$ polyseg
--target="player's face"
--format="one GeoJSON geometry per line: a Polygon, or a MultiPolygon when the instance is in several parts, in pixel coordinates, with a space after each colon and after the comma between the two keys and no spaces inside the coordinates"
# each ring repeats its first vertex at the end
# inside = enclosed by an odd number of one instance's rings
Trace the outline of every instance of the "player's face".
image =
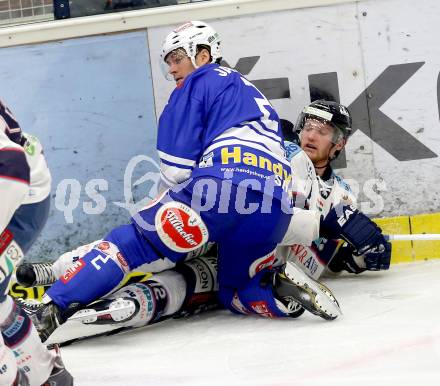
{"type": "Polygon", "coordinates": [[[342,139],[335,144],[334,142],[335,129],[330,124],[317,120],[311,119],[307,119],[301,132],[301,147],[309,157],[315,166],[325,166],[328,162],[329,158],[333,157],[335,151],[343,149],[344,144],[342,139]]]}
{"type": "MultiPolygon", "coordinates": [[[[174,78],[177,87],[181,87],[185,78],[195,70],[196,68],[184,50],[179,48],[173,51],[165,57],[165,61],[168,66],[168,73],[174,78]]],[[[203,47],[197,54],[195,58],[195,61],[197,68],[211,62],[211,57],[209,51],[203,47]]]]}
{"type": "Polygon", "coordinates": [[[168,72],[173,78],[176,83],[176,86],[179,87],[183,84],[184,79],[195,70],[195,68],[190,58],[186,54],[183,50],[179,49],[171,52],[165,59],[165,61],[168,66],[168,72]]]}

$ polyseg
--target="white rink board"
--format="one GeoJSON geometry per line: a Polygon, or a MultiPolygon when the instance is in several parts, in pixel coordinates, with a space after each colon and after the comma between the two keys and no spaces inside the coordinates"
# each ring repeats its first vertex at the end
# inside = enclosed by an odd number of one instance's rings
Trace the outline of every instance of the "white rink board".
{"type": "MultiPolygon", "coordinates": [[[[370,216],[384,216],[434,212],[439,208],[440,129],[437,95],[437,81],[440,65],[440,48],[436,41],[440,3],[434,0],[423,0],[416,3],[409,0],[390,0],[386,1],[370,1],[304,9],[300,9],[209,21],[223,37],[224,60],[233,68],[240,58],[259,56],[258,62],[246,76],[250,81],[286,77],[291,97],[271,100],[281,117],[294,122],[301,107],[310,102],[309,75],[336,72],[341,103],[349,105],[379,78],[377,86],[367,91],[369,112],[365,98],[365,112],[361,119],[357,110],[352,110],[355,120],[355,129],[362,128],[372,136],[384,136],[386,140],[378,139],[379,145],[358,129],[347,146],[347,166],[339,170],[340,174],[351,177],[353,188],[361,191],[357,204],[370,216]],[[376,120],[375,111],[379,111],[400,127],[399,131],[393,133],[387,120],[376,120]],[[400,134],[409,133],[417,143],[426,149],[424,155],[400,134]],[[394,86],[388,84],[404,72],[409,72],[394,86]],[[384,142],[397,149],[398,155],[387,150],[382,146],[384,142]],[[373,103],[388,92],[392,93],[374,108],[373,103]],[[380,78],[387,69],[393,72],[387,76],[380,78]],[[419,67],[412,75],[407,68],[419,67]],[[419,22],[414,21],[414,15],[418,15],[419,22]],[[379,189],[372,187],[377,181],[379,189]],[[380,200],[373,188],[382,196],[380,200]]],[[[172,83],[165,80],[157,60],[161,42],[173,26],[149,28],[148,32],[157,115],[161,112],[173,87],[172,83]]]]}
{"type": "MultiPolygon", "coordinates": [[[[368,83],[388,65],[412,62],[425,62],[421,68],[384,104],[381,110],[440,157],[440,123],[439,118],[440,98],[438,81],[440,74],[440,45],[432,37],[438,35],[439,29],[440,1],[419,1],[415,2],[394,0],[385,2],[366,1],[368,14],[367,18],[361,18],[362,43],[364,52],[366,82],[368,83]]],[[[385,214],[399,215],[439,211],[440,205],[439,185],[440,179],[440,158],[425,159],[417,161],[398,162],[376,145],[374,149],[374,167],[378,176],[382,176],[388,185],[388,190],[383,193],[387,208],[385,214]]],[[[353,171],[360,172],[357,168],[346,171],[351,177],[353,171]]]]}
{"type": "Polygon", "coordinates": [[[43,145],[52,176],[51,209],[46,227],[26,258],[30,260],[53,259],[61,253],[103,236],[114,227],[130,220],[130,213],[117,204],[129,201],[127,191],[132,191],[136,199],[145,197],[148,192],[148,184],[133,188],[132,183],[153,168],[146,162],[137,165],[130,177],[130,161],[139,155],[155,157],[156,121],[150,73],[146,31],[119,34],[95,36],[41,44],[2,48],[0,52],[0,83],[3,89],[0,97],[13,111],[23,130],[39,137],[43,145]],[[99,178],[101,186],[101,201],[95,201],[97,196],[90,189],[99,178]],[[90,210],[84,210],[91,203],[90,210]]]}

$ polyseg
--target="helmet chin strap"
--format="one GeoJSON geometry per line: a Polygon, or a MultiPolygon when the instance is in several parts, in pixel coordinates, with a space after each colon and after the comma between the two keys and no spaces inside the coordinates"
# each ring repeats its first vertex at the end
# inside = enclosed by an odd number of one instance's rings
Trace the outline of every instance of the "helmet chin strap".
{"type": "MultiPolygon", "coordinates": [[[[197,65],[196,63],[196,59],[197,55],[202,51],[197,50],[196,55],[193,57],[188,56],[190,59],[192,63],[196,70],[197,69],[199,68],[203,65],[197,65]]],[[[209,60],[207,64],[210,63],[212,63],[212,58],[210,55],[210,62],[209,60]]]]}
{"type": "MultiPolygon", "coordinates": [[[[196,63],[195,57],[189,57],[195,69],[197,69],[201,66],[198,66],[196,63]]],[[[196,55],[197,57],[197,54],[196,55]]]]}
{"type": "Polygon", "coordinates": [[[336,150],[333,156],[330,156],[330,153],[332,150],[337,144],[338,143],[333,143],[331,148],[329,150],[328,157],[328,161],[329,159],[328,163],[333,160],[338,156],[339,152],[340,151],[336,150]]]}

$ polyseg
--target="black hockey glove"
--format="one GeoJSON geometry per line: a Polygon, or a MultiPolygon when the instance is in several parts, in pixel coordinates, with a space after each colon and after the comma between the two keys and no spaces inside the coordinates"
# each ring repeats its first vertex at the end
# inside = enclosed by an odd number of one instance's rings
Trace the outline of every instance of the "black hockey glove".
{"type": "Polygon", "coordinates": [[[389,268],[391,256],[391,245],[384,237],[379,227],[366,216],[351,205],[338,204],[331,210],[325,218],[321,218],[320,235],[327,238],[334,239],[342,238],[353,246],[358,256],[363,255],[367,270],[385,270],[389,268]]]}
{"type": "Polygon", "coordinates": [[[330,261],[328,265],[329,270],[333,272],[337,272],[346,271],[350,273],[359,274],[365,271],[366,267],[363,256],[356,256],[354,248],[348,243],[344,243],[330,261]]]}
{"type": "Polygon", "coordinates": [[[376,271],[381,270],[385,270],[389,269],[391,257],[392,245],[387,241],[383,238],[384,242],[372,247],[372,248],[367,250],[363,252],[364,259],[367,270],[376,271]]]}
{"type": "MultiPolygon", "coordinates": [[[[362,255],[358,255],[352,246],[346,242],[339,249],[335,256],[331,260],[328,267],[332,272],[337,272],[346,271],[350,273],[358,274],[368,270],[376,271],[377,270],[388,270],[390,263],[391,249],[376,254],[374,247],[371,251],[367,251],[362,255]]],[[[387,243],[385,245],[385,249],[391,248],[391,244],[387,243]]]]}

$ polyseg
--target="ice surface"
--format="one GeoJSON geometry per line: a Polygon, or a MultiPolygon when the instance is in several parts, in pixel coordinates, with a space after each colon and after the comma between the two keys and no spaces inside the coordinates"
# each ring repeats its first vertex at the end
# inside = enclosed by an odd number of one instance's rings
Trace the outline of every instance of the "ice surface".
{"type": "Polygon", "coordinates": [[[440,385],[440,260],[393,266],[389,272],[371,272],[357,276],[347,275],[325,281],[334,292],[340,303],[344,315],[335,321],[329,322],[307,313],[298,319],[271,320],[257,317],[237,316],[225,311],[217,311],[181,320],[172,320],[110,337],[97,338],[65,347],[62,352],[65,363],[73,375],[77,386],[88,385],[226,385],[279,386],[304,385],[440,385]]]}

